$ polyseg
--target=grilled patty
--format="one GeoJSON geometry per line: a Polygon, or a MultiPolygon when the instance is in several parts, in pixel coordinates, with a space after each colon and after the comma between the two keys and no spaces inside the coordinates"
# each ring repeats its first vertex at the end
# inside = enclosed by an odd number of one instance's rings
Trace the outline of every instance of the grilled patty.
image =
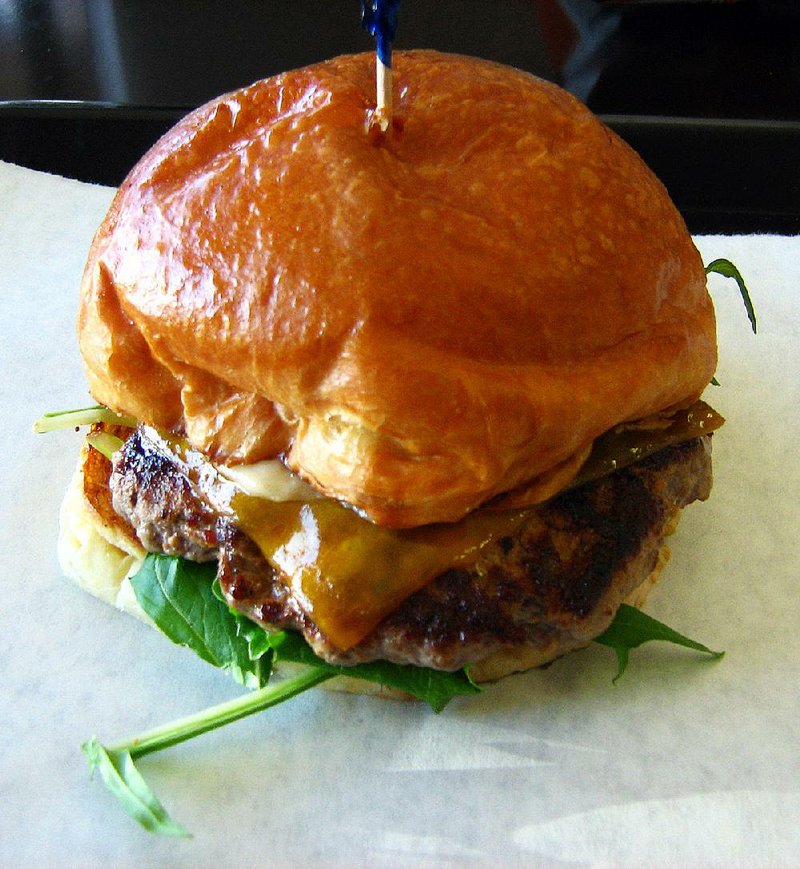
{"type": "Polygon", "coordinates": [[[665,539],[671,532],[684,505],[707,498],[711,487],[710,435],[666,448],[646,460],[561,495],[531,510],[516,531],[487,545],[473,566],[448,570],[406,600],[359,644],[343,653],[326,639],[287,585],[265,559],[256,545],[237,526],[225,508],[233,489],[200,454],[188,449],[174,453],[153,430],[139,427],[115,456],[109,483],[115,511],[129,523],[146,549],[200,561],[218,559],[221,587],[233,607],[266,627],[300,631],[318,655],[333,663],[348,665],[379,659],[449,670],[504,656],[531,666],[586,644],[606,628],[620,603],[654,573],[663,557],[665,539]]]}

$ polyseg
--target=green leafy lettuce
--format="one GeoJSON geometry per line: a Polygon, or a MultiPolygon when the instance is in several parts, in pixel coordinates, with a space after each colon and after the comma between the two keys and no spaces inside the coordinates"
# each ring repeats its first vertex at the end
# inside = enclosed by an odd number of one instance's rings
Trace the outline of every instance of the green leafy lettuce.
{"type": "Polygon", "coordinates": [[[616,683],[627,667],[631,650],[651,641],[664,641],[707,654],[716,659],[723,657],[724,652],[717,652],[675,631],[659,621],[634,607],[624,604],[618,610],[612,623],[605,632],[595,638],[595,642],[613,649],[617,656],[618,670],[612,681],[616,683]]]}
{"type": "Polygon", "coordinates": [[[715,273],[734,280],[738,286],[751,326],[753,333],[757,334],[757,322],[754,307],[749,292],[742,275],[736,266],[729,260],[722,258],[717,258],[704,267],[706,274],[715,273]]]}
{"type": "Polygon", "coordinates": [[[271,656],[264,654],[266,647],[258,656],[251,655],[250,645],[246,637],[240,634],[238,620],[213,592],[212,585],[216,575],[216,565],[212,563],[199,564],[175,557],[148,555],[136,575],[131,578],[131,584],[139,604],[160,630],[175,643],[190,648],[202,659],[215,666],[229,671],[236,680],[247,687],[260,688],[268,682],[271,668],[271,656]]]}
{"type": "MultiPolygon", "coordinates": [[[[240,614],[230,611],[219,590],[214,563],[197,564],[164,555],[148,555],[131,583],[141,608],[174,643],[190,648],[204,660],[231,673],[238,681],[255,689],[219,705],[156,728],[129,741],[106,748],[94,737],[81,746],[92,771],[97,770],[122,807],[149,832],[175,836],[190,835],[172,819],[147,785],[133,762],[137,759],[283,702],[337,675],[362,679],[403,691],[428,703],[438,713],[456,696],[479,693],[480,689],[464,670],[451,674],[419,667],[376,662],[349,667],[334,666],[319,658],[300,635],[288,631],[269,632],[240,614]],[[275,664],[282,662],[303,665],[298,674],[269,682],[275,664]]],[[[595,640],[615,650],[619,663],[615,683],[627,666],[630,650],[652,640],[672,642],[719,658],[721,654],[695,642],[632,607],[622,605],[610,627],[595,640]]]]}

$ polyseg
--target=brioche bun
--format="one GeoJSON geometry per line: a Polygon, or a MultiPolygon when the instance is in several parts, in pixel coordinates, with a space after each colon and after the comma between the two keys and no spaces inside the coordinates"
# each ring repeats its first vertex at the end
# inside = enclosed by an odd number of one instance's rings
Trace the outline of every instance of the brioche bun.
{"type": "Polygon", "coordinates": [[[597,436],[615,425],[690,404],[708,384],[716,365],[715,321],[700,255],[663,187],[634,152],[562,89],[530,75],[486,61],[425,51],[395,53],[395,127],[384,137],[368,129],[374,98],[374,56],[348,56],[272,78],[217,99],[189,115],[155,145],[125,181],[94,241],[83,279],[79,334],[91,391],[99,402],[165,430],[184,433],[190,443],[218,461],[247,463],[278,456],[323,494],[347,502],[375,523],[401,527],[458,519],[488,499],[536,480],[570,475],[597,436]]]}

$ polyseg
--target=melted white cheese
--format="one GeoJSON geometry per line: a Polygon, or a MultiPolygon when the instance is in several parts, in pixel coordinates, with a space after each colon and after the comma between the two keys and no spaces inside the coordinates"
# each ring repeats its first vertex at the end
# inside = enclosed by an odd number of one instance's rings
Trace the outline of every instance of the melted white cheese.
{"type": "Polygon", "coordinates": [[[321,496],[307,483],[290,471],[279,460],[266,460],[252,464],[231,466],[219,465],[217,470],[227,479],[248,495],[274,501],[308,501],[321,496]]]}

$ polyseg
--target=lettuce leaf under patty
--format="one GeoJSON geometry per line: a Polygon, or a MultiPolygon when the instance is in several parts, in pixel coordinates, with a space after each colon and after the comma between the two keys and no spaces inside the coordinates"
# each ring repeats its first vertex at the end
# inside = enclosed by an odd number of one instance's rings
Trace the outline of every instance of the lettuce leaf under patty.
{"type": "MultiPolygon", "coordinates": [[[[198,565],[173,556],[149,555],[131,582],[139,604],[167,636],[179,645],[187,646],[208,662],[231,672],[237,680],[256,688],[232,700],[149,731],[123,743],[106,747],[94,736],[81,746],[91,770],[96,770],[124,809],[149,832],[172,836],[190,835],[180,824],[174,821],[144,780],[133,761],[282,702],[336,676],[344,675],[398,689],[427,702],[436,713],[442,710],[453,697],[478,693],[481,689],[473,683],[466,670],[450,674],[413,666],[379,662],[339,668],[320,659],[300,635],[288,631],[269,632],[245,617],[230,610],[216,586],[216,568],[213,563],[198,565]],[[269,683],[274,663],[284,661],[303,665],[299,674],[269,683]]],[[[633,607],[622,605],[610,627],[595,641],[613,648],[619,663],[615,683],[627,666],[630,650],[652,640],[667,641],[720,658],[722,654],[678,633],[633,607]]]]}

